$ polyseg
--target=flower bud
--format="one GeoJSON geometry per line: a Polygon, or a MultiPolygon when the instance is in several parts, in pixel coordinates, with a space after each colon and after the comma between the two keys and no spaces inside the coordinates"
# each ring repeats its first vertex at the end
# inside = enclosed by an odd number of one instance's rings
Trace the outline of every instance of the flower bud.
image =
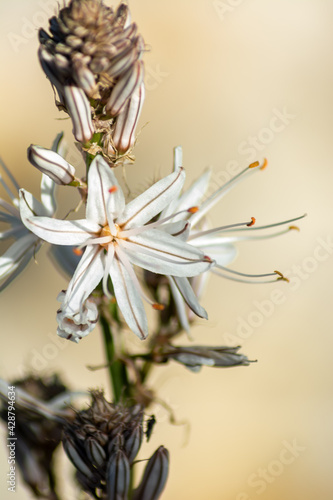
{"type": "Polygon", "coordinates": [[[72,119],[74,136],[77,141],[84,143],[88,142],[92,138],[94,131],[94,127],[92,121],[90,106],[88,99],[82,89],[72,85],[65,85],[63,91],[69,113],[72,119]]]}
{"type": "Polygon", "coordinates": [[[144,100],[145,92],[145,88],[142,83],[131,96],[122,112],[117,116],[116,123],[113,134],[113,144],[120,153],[124,153],[134,146],[135,139],[135,133],[136,127],[141,111],[144,100]]]}
{"type": "Polygon", "coordinates": [[[158,500],[165,486],[167,480],[169,467],[169,453],[167,449],[162,446],[160,446],[155,452],[149,460],[144,472],[142,480],[140,484],[133,494],[133,500],[158,500]]]}
{"type": "Polygon", "coordinates": [[[27,151],[30,163],[42,172],[50,177],[56,184],[63,185],[71,184],[75,178],[75,168],[67,162],[64,158],[54,151],[35,145],[31,145],[27,151]]]}
{"type": "Polygon", "coordinates": [[[124,446],[124,450],[128,459],[130,464],[132,463],[137,455],[142,443],[143,435],[143,431],[142,424],[140,423],[135,426],[130,435],[127,439],[124,446]]]}
{"type": "Polygon", "coordinates": [[[110,500],[116,499],[119,500],[127,500],[128,496],[128,492],[130,479],[130,467],[128,459],[126,455],[122,450],[118,450],[118,451],[111,455],[107,467],[106,477],[107,493],[107,499],[110,500]]]}

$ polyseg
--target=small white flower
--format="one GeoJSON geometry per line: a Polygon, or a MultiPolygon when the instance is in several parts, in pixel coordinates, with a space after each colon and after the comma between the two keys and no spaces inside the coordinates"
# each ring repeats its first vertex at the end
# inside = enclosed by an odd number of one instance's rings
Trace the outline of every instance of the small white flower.
{"type": "MultiPolygon", "coordinates": [[[[5,189],[12,203],[0,198],[0,222],[10,225],[7,230],[0,232],[0,240],[5,240],[11,238],[15,240],[0,258],[0,291],[10,284],[13,279],[24,269],[40,248],[42,241],[24,225],[20,217],[18,196],[19,192],[19,187],[15,179],[1,160],[1,165],[12,185],[12,189],[0,173],[0,182],[5,189]]],[[[34,199],[30,202],[30,215],[36,215],[52,217],[56,207],[54,197],[54,182],[48,177],[43,174],[41,184],[41,203],[34,199]]]]}
{"type": "Polygon", "coordinates": [[[185,180],[185,173],[182,168],[160,180],[135,199],[126,205],[123,193],[113,172],[101,156],[97,156],[91,164],[88,175],[88,193],[85,219],[74,221],[54,219],[33,214],[31,208],[35,202],[31,194],[23,190],[20,191],[20,210],[22,219],[29,230],[50,243],[60,245],[76,245],[85,250],[68,287],[64,301],[63,309],[79,312],[86,300],[102,279],[104,294],[109,295],[107,282],[110,275],[115,297],[126,322],[131,329],[139,338],[144,339],[148,333],[147,320],[141,297],[145,298],[153,307],[159,309],[161,304],[154,304],[143,292],[133,268],[133,264],[158,274],[171,275],[178,277],[191,277],[208,270],[213,263],[201,250],[185,242],[178,234],[188,232],[188,223],[184,221],[170,223],[169,219],[148,224],[148,223],[178,196],[185,180]]]}

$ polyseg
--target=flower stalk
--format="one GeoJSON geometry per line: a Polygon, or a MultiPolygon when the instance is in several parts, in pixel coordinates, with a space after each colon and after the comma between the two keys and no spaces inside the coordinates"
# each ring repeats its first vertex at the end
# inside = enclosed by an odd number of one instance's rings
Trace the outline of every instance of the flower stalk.
{"type": "Polygon", "coordinates": [[[113,336],[110,324],[103,314],[101,314],[99,320],[103,335],[106,356],[111,386],[113,393],[113,402],[118,403],[122,400],[126,400],[130,398],[131,394],[131,390],[128,378],[126,365],[120,360],[116,358],[115,346],[114,343],[113,336]]]}

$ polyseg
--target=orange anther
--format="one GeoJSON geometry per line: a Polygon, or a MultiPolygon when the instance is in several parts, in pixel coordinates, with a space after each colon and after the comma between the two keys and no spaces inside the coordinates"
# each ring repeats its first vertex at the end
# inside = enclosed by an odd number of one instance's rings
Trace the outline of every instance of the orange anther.
{"type": "Polygon", "coordinates": [[[252,163],[251,163],[248,168],[254,168],[259,166],[259,162],[257,161],[252,163]]]}
{"type": "Polygon", "coordinates": [[[194,207],[190,207],[187,211],[190,213],[194,213],[198,212],[199,208],[198,206],[192,206],[194,207]]]}
{"type": "Polygon", "coordinates": [[[265,157],[262,164],[260,167],[261,171],[262,170],[266,168],[268,164],[268,161],[265,157]]]}
{"type": "Polygon", "coordinates": [[[249,227],[250,227],[254,225],[256,221],[257,220],[253,217],[251,217],[251,222],[246,225],[249,227]]]}
{"type": "Polygon", "coordinates": [[[156,310],[157,310],[161,311],[165,309],[165,306],[163,304],[155,303],[151,306],[156,310]]]}
{"type": "Polygon", "coordinates": [[[292,226],[289,226],[289,230],[295,230],[300,231],[299,227],[294,225],[290,225],[292,226]]]}
{"type": "Polygon", "coordinates": [[[279,276],[278,278],[279,280],[283,280],[289,283],[291,281],[288,278],[284,277],[284,275],[280,272],[276,270],[273,272],[275,273],[279,276]]]}
{"type": "Polygon", "coordinates": [[[83,250],[79,248],[75,248],[72,250],[75,255],[80,256],[83,254],[83,250]]]}
{"type": "Polygon", "coordinates": [[[203,259],[203,260],[207,262],[212,263],[213,261],[210,257],[205,255],[203,259]]]}
{"type": "Polygon", "coordinates": [[[118,189],[119,188],[115,185],[112,186],[108,189],[109,193],[113,193],[117,191],[118,189]]]}

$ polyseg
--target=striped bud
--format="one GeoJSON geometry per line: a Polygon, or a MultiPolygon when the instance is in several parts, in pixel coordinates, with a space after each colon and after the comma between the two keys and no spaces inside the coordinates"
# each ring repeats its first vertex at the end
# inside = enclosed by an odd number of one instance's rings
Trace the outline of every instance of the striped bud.
{"type": "Polygon", "coordinates": [[[160,496],[165,486],[167,480],[169,467],[169,453],[167,449],[162,446],[160,446],[155,452],[149,460],[144,472],[142,480],[138,488],[134,491],[133,500],[157,500],[160,496]]]}
{"type": "Polygon", "coordinates": [[[82,457],[74,443],[74,442],[67,434],[63,441],[63,446],[66,453],[68,457],[76,468],[79,471],[90,479],[94,479],[94,474],[89,467],[82,457]]]}
{"type": "Polygon", "coordinates": [[[64,158],[54,151],[36,145],[32,145],[28,148],[27,152],[30,163],[42,172],[50,177],[56,184],[63,185],[70,184],[75,178],[75,168],[67,162],[64,158]]]}
{"type": "Polygon", "coordinates": [[[72,120],[73,128],[73,133],[77,141],[84,143],[88,142],[92,138],[94,131],[91,114],[90,104],[83,90],[73,85],[65,85],[63,88],[65,101],[72,120]]]}
{"type": "Polygon", "coordinates": [[[141,422],[134,427],[134,428],[129,437],[126,439],[124,447],[125,452],[130,464],[133,462],[138,453],[142,443],[143,435],[143,430],[141,422]]]}
{"type": "Polygon", "coordinates": [[[100,444],[92,437],[88,437],[85,442],[84,444],[85,450],[89,459],[91,460],[92,464],[98,467],[102,467],[106,459],[106,454],[104,450],[100,444]]]}
{"type": "Polygon", "coordinates": [[[114,145],[119,152],[123,153],[130,149],[134,145],[135,137],[135,132],[137,124],[141,111],[144,100],[145,90],[143,83],[139,86],[128,101],[123,111],[117,116],[115,128],[114,127],[113,141],[114,145]]]}
{"type": "Polygon", "coordinates": [[[131,68],[120,78],[116,84],[113,89],[110,97],[106,106],[106,109],[111,116],[117,116],[123,109],[127,101],[133,93],[141,84],[143,80],[144,72],[144,67],[142,61],[138,61],[135,66],[135,70],[131,68]]]}
{"type": "Polygon", "coordinates": [[[107,468],[106,476],[107,494],[107,500],[128,500],[128,493],[130,478],[130,467],[129,462],[125,454],[122,450],[118,450],[117,452],[112,455],[108,463],[107,468]]]}

